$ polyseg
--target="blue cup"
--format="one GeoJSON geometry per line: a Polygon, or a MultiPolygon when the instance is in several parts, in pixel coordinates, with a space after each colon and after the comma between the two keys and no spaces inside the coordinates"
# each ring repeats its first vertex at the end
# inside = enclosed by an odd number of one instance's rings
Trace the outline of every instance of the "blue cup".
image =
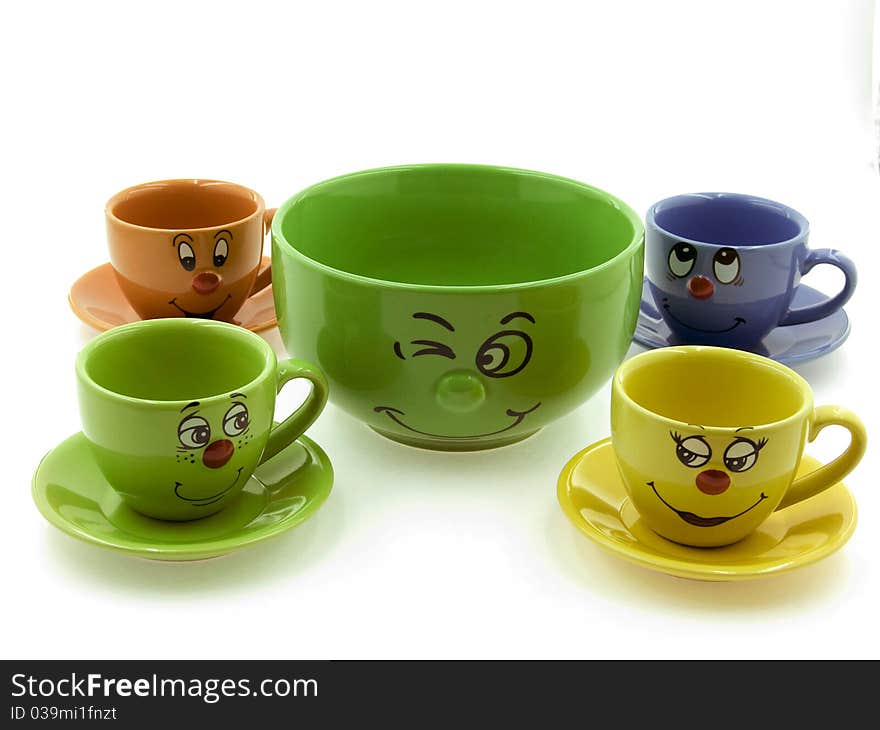
{"type": "Polygon", "coordinates": [[[726,193],[694,193],[667,198],[650,207],[646,217],[646,270],[649,287],[659,311],[679,343],[745,347],[754,346],[776,327],[806,323],[826,317],[841,308],[854,293],[858,275],[852,261],[837,250],[808,248],[809,223],[801,213],[780,203],[754,196],[726,193]],[[838,267],[846,278],[840,293],[811,305],[792,309],[791,303],[802,276],[821,263],[838,267]]]}

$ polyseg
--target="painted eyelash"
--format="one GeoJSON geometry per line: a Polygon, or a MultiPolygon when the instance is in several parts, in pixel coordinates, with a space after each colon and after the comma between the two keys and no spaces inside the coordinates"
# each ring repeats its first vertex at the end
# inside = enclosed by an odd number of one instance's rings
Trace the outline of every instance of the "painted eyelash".
{"type": "Polygon", "coordinates": [[[434,341],[424,340],[415,340],[410,343],[414,345],[425,345],[425,347],[413,353],[413,356],[426,355],[436,355],[445,357],[449,359],[455,359],[455,355],[451,348],[445,344],[434,341]]]}
{"type": "MultiPolygon", "coordinates": [[[[683,446],[683,440],[688,440],[678,432],[674,431],[670,431],[670,435],[675,442],[679,446],[683,446]]],[[[705,440],[703,436],[698,435],[687,437],[688,438],[696,439],[707,445],[711,449],[705,440]]]]}
{"type": "Polygon", "coordinates": [[[762,437],[755,441],[744,436],[740,436],[735,439],[733,443],[743,442],[752,445],[756,453],[759,451],[767,444],[768,440],[766,437],[762,437]]]}

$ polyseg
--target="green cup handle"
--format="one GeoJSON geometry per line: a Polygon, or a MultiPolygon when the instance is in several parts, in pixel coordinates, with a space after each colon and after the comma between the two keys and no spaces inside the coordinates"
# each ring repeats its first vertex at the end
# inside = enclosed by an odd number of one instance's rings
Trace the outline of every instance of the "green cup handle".
{"type": "Polygon", "coordinates": [[[864,425],[853,412],[838,406],[822,406],[815,409],[810,424],[808,439],[811,443],[825,427],[831,425],[841,425],[850,432],[851,441],[845,452],[829,463],[794,481],[776,509],[781,509],[813,496],[834,485],[854,469],[866,451],[867,435],[864,425]]]}
{"type": "Polygon", "coordinates": [[[274,456],[304,433],[322,411],[328,399],[328,384],[326,378],[318,368],[303,360],[293,358],[279,362],[277,372],[277,391],[279,392],[286,383],[297,378],[304,378],[312,382],[312,390],[301,406],[279,424],[272,429],[260,464],[274,456]]]}

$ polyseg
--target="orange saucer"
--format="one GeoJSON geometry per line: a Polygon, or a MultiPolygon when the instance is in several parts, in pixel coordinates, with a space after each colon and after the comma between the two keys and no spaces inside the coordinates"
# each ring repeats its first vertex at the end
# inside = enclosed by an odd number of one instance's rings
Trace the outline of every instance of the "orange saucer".
{"type": "MultiPolygon", "coordinates": [[[[111,264],[108,262],[84,274],[72,286],[69,295],[69,304],[74,313],[86,324],[100,331],[105,331],[117,326],[139,321],[140,317],[131,307],[119,287],[111,264]]],[[[233,323],[255,332],[264,330],[276,325],[276,317],[272,289],[270,284],[248,299],[234,317],[233,323]]],[[[260,272],[270,265],[271,258],[263,256],[260,272]]]]}

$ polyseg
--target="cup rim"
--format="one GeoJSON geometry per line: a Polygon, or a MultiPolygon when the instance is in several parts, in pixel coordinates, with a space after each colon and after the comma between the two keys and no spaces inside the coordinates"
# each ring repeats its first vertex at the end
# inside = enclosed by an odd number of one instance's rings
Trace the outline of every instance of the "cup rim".
{"type": "Polygon", "coordinates": [[[140,231],[167,232],[182,230],[196,232],[209,231],[219,228],[238,225],[246,222],[255,217],[262,215],[265,210],[265,201],[259,193],[252,189],[238,183],[208,178],[175,178],[144,182],[130,186],[117,192],[110,197],[105,204],[105,214],[108,219],[121,226],[140,231]],[[256,202],[256,208],[251,214],[235,220],[208,226],[188,228],[168,228],[140,225],[129,222],[117,216],[113,210],[126,194],[152,186],[161,185],[170,183],[186,183],[199,185],[205,183],[227,185],[246,192],[256,202]]]}
{"type": "MultiPolygon", "coordinates": [[[[75,362],[75,371],[79,381],[96,392],[112,400],[142,407],[179,408],[191,402],[192,398],[168,400],[136,397],[114,391],[98,383],[88,372],[88,362],[98,348],[112,339],[124,336],[131,332],[155,330],[184,330],[196,327],[210,328],[255,347],[262,353],[264,361],[261,370],[254,378],[236,387],[245,388],[263,381],[277,369],[277,357],[269,344],[258,335],[242,327],[221,321],[181,318],[163,318],[139,321],[116,327],[100,334],[87,343],[77,354],[75,362]]],[[[223,392],[197,398],[202,404],[209,405],[226,400],[229,394],[227,390],[223,392]]]]}
{"type": "Polygon", "coordinates": [[[676,240],[701,246],[719,248],[750,249],[754,250],[785,246],[806,238],[810,232],[809,220],[800,212],[788,205],[771,199],[749,194],[725,192],[694,192],[680,194],[661,199],[650,206],[646,215],[646,226],[676,240]],[[656,214],[661,205],[683,198],[702,197],[713,199],[727,198],[765,205],[769,204],[786,210],[789,218],[797,223],[800,229],[797,234],[782,241],[755,245],[745,244],[720,244],[682,236],[659,225],[656,221],[656,214]]]}
{"type": "MultiPolygon", "coordinates": [[[[622,363],[614,374],[612,381],[612,401],[618,397],[631,408],[646,416],[663,421],[683,429],[692,428],[693,424],[658,413],[642,405],[631,397],[624,386],[623,380],[626,375],[650,360],[664,358],[671,352],[678,352],[694,356],[706,355],[728,359],[735,359],[769,368],[795,382],[799,387],[802,396],[800,406],[795,412],[784,418],[769,422],[748,424],[762,430],[781,428],[808,418],[813,409],[813,395],[808,382],[798,373],[779,362],[747,351],[704,345],[680,345],[649,350],[638,354],[622,363]]],[[[727,435],[736,431],[737,426],[718,426],[707,424],[700,424],[706,434],[727,435]]]]}
{"type": "Polygon", "coordinates": [[[284,202],[277,210],[272,222],[271,230],[273,240],[284,244],[284,253],[291,255],[320,272],[358,283],[392,289],[412,291],[442,293],[483,293],[508,292],[566,282],[612,267],[620,261],[628,259],[645,243],[644,223],[631,207],[615,196],[599,188],[568,178],[544,172],[505,166],[464,163],[419,163],[373,168],[336,176],[307,187],[284,202]],[[331,266],[306,255],[292,244],[282,233],[282,223],[288,211],[307,196],[341,181],[360,177],[408,171],[413,170],[448,170],[504,173],[537,178],[577,188],[604,200],[622,214],[633,225],[633,235],[627,246],[612,257],[593,267],[555,277],[503,284],[458,285],[426,284],[388,280],[350,272],[331,266]]]}

